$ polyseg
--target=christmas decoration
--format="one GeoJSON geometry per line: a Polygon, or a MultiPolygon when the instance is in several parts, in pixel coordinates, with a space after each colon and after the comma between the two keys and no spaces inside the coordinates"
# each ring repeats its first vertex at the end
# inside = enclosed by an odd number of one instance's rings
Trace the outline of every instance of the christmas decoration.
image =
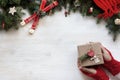
{"type": "Polygon", "coordinates": [[[106,27],[109,31],[109,32],[113,37],[114,42],[116,40],[118,35],[120,32],[120,25],[117,24],[120,22],[117,22],[119,21],[114,19],[119,19],[120,17],[120,12],[119,14],[120,10],[120,0],[80,0],[80,5],[81,3],[80,8],[80,12],[81,12],[83,16],[90,16],[97,17],[98,21],[97,19],[97,23],[100,23],[101,20],[103,20],[107,23],[106,27]]]}
{"type": "Polygon", "coordinates": [[[4,22],[2,22],[2,26],[3,30],[5,25],[4,22]]]}
{"type": "Polygon", "coordinates": [[[94,0],[94,1],[98,7],[102,9],[104,12],[104,13],[98,15],[99,18],[101,18],[101,17],[105,19],[108,18],[112,17],[114,14],[118,14],[119,10],[118,5],[116,0],[94,0]]]}
{"type": "Polygon", "coordinates": [[[94,12],[93,11],[93,7],[90,7],[89,12],[90,13],[94,12]]]}
{"type": "Polygon", "coordinates": [[[16,11],[15,6],[11,8],[10,9],[9,13],[13,15],[14,15],[14,14],[16,11]]]}
{"type": "Polygon", "coordinates": [[[0,30],[8,30],[12,28],[18,29],[18,26],[21,21],[21,25],[24,25],[28,23],[32,20],[34,21],[32,26],[29,32],[32,34],[34,32],[39,21],[39,19],[43,18],[43,17],[48,15],[48,16],[53,14],[58,11],[62,10],[63,8],[65,9],[65,13],[64,13],[66,17],[72,12],[79,12],[84,16],[92,16],[97,18],[98,19],[97,22],[98,23],[102,20],[103,20],[107,23],[106,27],[109,31],[110,34],[113,35],[113,39],[114,41],[116,40],[118,35],[120,32],[120,27],[118,18],[119,20],[120,18],[120,0],[0,0],[0,30]],[[21,17],[22,17],[23,14],[22,9],[28,9],[28,10],[32,16],[27,19],[22,21],[21,17]],[[44,9],[47,7],[44,7],[50,4],[51,4],[48,9],[47,8],[45,12],[44,9]],[[42,3],[44,5],[41,8],[39,7],[42,3]],[[56,4],[57,1],[57,6],[56,4]]]}
{"type": "Polygon", "coordinates": [[[86,59],[94,57],[94,55],[95,55],[93,50],[90,50],[89,52],[81,56],[80,59],[82,61],[86,60],[86,59]]]}
{"type": "Polygon", "coordinates": [[[79,0],[75,0],[74,5],[76,7],[80,7],[79,0]]]}
{"type": "Polygon", "coordinates": [[[68,11],[65,11],[64,15],[65,13],[65,17],[66,17],[70,14],[69,13],[68,11]]]}
{"type": "Polygon", "coordinates": [[[118,19],[115,19],[115,23],[116,25],[120,25],[120,19],[116,18],[118,19]]]}
{"type": "Polygon", "coordinates": [[[33,24],[29,32],[31,34],[33,34],[36,28],[37,23],[38,25],[39,18],[43,15],[45,15],[47,11],[51,10],[53,8],[58,5],[58,2],[57,1],[53,1],[52,3],[47,6],[46,5],[47,1],[48,0],[42,0],[39,10],[36,12],[31,16],[25,20],[24,20],[19,24],[24,25],[28,23],[32,20],[34,20],[33,24]],[[46,6],[46,7],[45,7],[45,6],[46,6]]]}
{"type": "Polygon", "coordinates": [[[27,9],[32,13],[33,9],[34,11],[33,5],[34,7],[38,5],[38,4],[33,1],[27,0],[0,0],[0,30],[8,30],[12,28],[14,29],[18,29],[19,27],[19,23],[21,20],[21,18],[23,14],[23,12],[21,12],[21,10],[26,8],[27,9]]]}
{"type": "Polygon", "coordinates": [[[101,49],[101,44],[97,42],[93,43],[91,43],[83,45],[78,46],[79,59],[78,57],[80,64],[80,65],[85,67],[99,65],[104,63],[103,58],[102,52],[101,49]]]}

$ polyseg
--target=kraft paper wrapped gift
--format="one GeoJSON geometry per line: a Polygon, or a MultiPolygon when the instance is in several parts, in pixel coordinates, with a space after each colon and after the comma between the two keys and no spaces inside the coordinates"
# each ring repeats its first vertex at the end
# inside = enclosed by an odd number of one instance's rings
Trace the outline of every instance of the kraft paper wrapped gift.
{"type": "Polygon", "coordinates": [[[102,54],[101,47],[100,48],[101,44],[101,43],[98,42],[94,43],[93,42],[88,44],[78,46],[78,53],[79,55],[78,60],[80,61],[78,61],[81,66],[84,67],[94,66],[97,65],[104,64],[104,62],[102,54]],[[89,57],[88,54],[89,52],[90,54],[91,55],[91,53],[95,55],[91,57],[90,55],[89,57]],[[87,54],[87,58],[86,56],[87,54]],[[83,58],[84,58],[84,59],[83,60],[83,58]]]}

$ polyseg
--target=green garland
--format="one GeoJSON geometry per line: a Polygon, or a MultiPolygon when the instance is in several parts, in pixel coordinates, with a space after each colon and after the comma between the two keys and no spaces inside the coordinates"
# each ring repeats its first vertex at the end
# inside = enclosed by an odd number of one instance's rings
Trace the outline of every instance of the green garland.
{"type": "Polygon", "coordinates": [[[22,8],[28,8],[29,11],[32,11],[33,10],[35,6],[36,6],[38,5],[34,2],[32,2],[28,0],[0,0],[0,10],[1,8],[0,15],[0,30],[4,30],[2,29],[7,30],[9,30],[11,28],[18,29],[18,26],[21,20],[21,16],[24,14],[21,12],[22,8]],[[15,6],[17,11],[15,14],[16,15],[12,15],[9,13],[9,9],[14,6],[15,6]]]}
{"type": "MultiPolygon", "coordinates": [[[[0,0],[0,30],[8,30],[12,28],[17,29],[19,25],[22,20],[21,19],[22,15],[23,15],[25,14],[20,11],[23,9],[28,9],[28,12],[29,10],[30,14],[32,14],[39,9],[39,6],[41,2],[41,0],[0,0]],[[14,15],[10,14],[9,11],[11,7],[12,7],[15,6],[16,11],[14,15]]],[[[69,15],[71,11],[72,12],[79,12],[84,16],[91,16],[96,17],[100,14],[103,13],[102,9],[101,9],[95,4],[93,0],[57,0],[59,4],[58,6],[53,9],[49,11],[44,15],[41,17],[45,17],[44,16],[53,14],[57,11],[59,11],[63,9],[64,7],[65,9],[65,16],[69,15]],[[92,6],[93,10],[92,12],[89,11],[92,6]]],[[[103,20],[107,23],[106,27],[109,31],[109,33],[113,35],[113,40],[115,41],[117,37],[117,36],[120,32],[120,25],[116,25],[115,23],[115,19],[120,18],[120,13],[119,13],[115,15],[114,15],[111,17],[105,20],[104,19],[100,19],[96,18],[98,19],[97,22],[98,23],[102,20],[103,20]]],[[[49,4],[54,0],[48,0],[47,4],[49,4]]]]}

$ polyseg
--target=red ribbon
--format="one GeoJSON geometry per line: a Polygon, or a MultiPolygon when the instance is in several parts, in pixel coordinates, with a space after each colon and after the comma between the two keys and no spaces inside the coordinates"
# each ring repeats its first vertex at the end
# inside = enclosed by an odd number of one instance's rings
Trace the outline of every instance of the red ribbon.
{"type": "Polygon", "coordinates": [[[26,19],[24,21],[26,25],[28,23],[33,20],[35,21],[33,23],[31,29],[35,30],[38,23],[39,22],[40,14],[45,13],[52,9],[53,8],[58,5],[58,2],[57,1],[53,1],[53,3],[52,3],[45,7],[45,6],[47,2],[47,0],[42,0],[41,4],[39,8],[38,12],[36,12],[32,15],[26,19]]]}
{"type": "Polygon", "coordinates": [[[98,18],[102,18],[106,19],[112,17],[113,15],[118,13],[119,11],[118,4],[120,4],[120,0],[93,0],[97,6],[103,10],[105,12],[103,13],[98,15],[98,18]]]}

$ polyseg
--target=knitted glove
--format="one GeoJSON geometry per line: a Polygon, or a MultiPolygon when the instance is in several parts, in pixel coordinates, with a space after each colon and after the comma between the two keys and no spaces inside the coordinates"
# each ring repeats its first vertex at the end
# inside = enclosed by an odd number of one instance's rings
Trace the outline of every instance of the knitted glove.
{"type": "Polygon", "coordinates": [[[108,55],[109,54],[111,56],[111,60],[106,60],[104,56],[104,62],[105,62],[103,66],[112,74],[115,76],[116,74],[120,73],[120,62],[114,59],[113,56],[112,56],[110,51],[105,48],[105,50],[103,52],[104,54],[106,49],[108,55]]]}
{"type": "Polygon", "coordinates": [[[94,79],[95,80],[109,80],[109,78],[106,74],[100,67],[97,67],[93,69],[97,71],[94,73],[89,72],[91,71],[87,71],[91,69],[84,68],[86,69],[82,68],[84,69],[80,69],[82,73],[83,73],[88,76],[94,79]]]}

